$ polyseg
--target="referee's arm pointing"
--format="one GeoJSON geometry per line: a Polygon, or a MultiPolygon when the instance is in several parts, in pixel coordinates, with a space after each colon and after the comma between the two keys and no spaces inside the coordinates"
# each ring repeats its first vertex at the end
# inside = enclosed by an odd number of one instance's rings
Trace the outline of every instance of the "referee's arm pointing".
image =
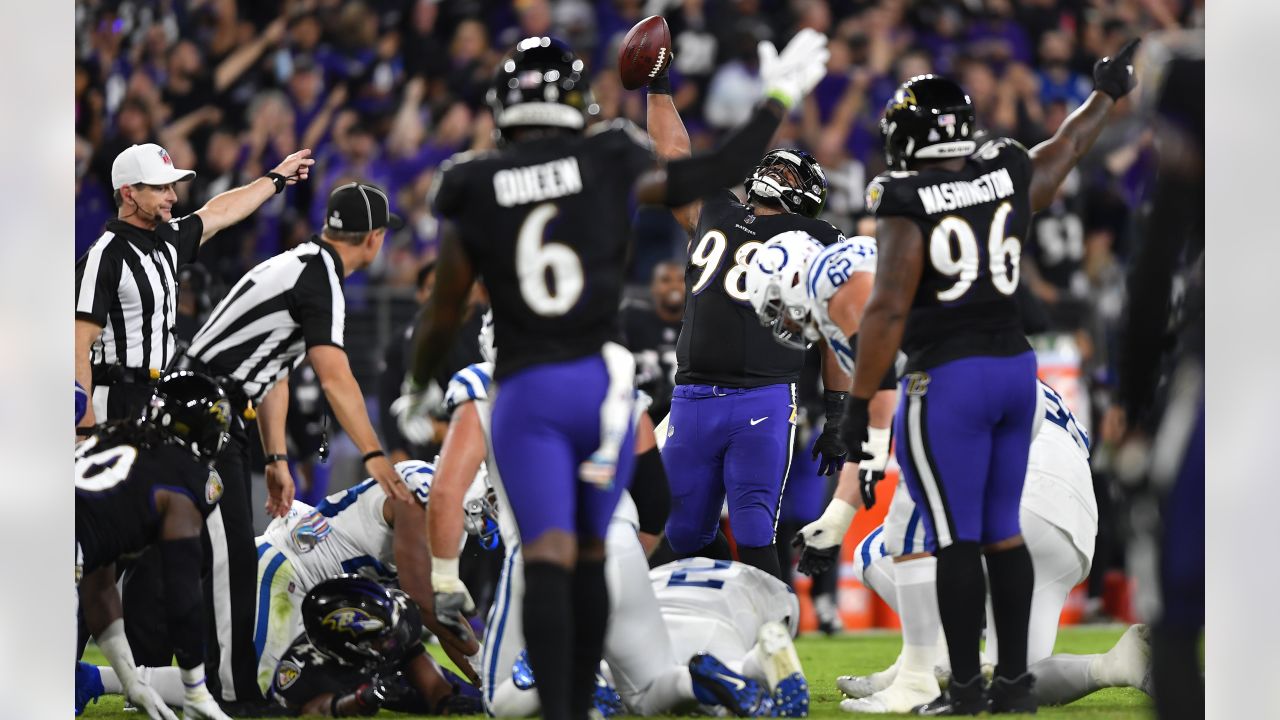
{"type": "Polygon", "coordinates": [[[288,156],[269,173],[243,186],[226,191],[212,198],[194,214],[200,216],[203,226],[203,232],[200,240],[202,244],[221,230],[237,223],[246,218],[286,185],[292,185],[308,178],[310,168],[316,161],[310,157],[311,149],[303,149],[288,156]],[[283,184],[273,179],[272,175],[281,176],[283,184]]]}

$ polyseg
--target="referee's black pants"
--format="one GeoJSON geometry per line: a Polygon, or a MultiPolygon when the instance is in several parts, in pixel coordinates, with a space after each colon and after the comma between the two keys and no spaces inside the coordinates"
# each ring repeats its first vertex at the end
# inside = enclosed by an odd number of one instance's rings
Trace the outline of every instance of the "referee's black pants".
{"type": "Polygon", "coordinates": [[[263,700],[257,684],[257,661],[254,643],[254,625],[256,605],[257,564],[252,506],[250,456],[244,421],[237,417],[232,423],[229,441],[215,465],[224,486],[222,499],[206,521],[204,539],[207,570],[204,583],[208,632],[206,644],[206,677],[211,691],[220,701],[253,703],[263,700]]]}

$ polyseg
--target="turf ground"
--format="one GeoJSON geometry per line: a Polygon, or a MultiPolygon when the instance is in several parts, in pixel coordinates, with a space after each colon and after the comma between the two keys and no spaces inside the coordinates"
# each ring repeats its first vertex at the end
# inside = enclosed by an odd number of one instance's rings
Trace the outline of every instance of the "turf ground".
{"type": "MultiPolygon", "coordinates": [[[[839,710],[838,703],[842,696],[835,686],[835,678],[842,674],[862,674],[882,669],[892,663],[899,649],[900,637],[897,633],[871,633],[828,638],[814,635],[801,638],[795,644],[810,683],[811,693],[810,717],[849,719],[850,715],[839,710]]],[[[1136,689],[1107,689],[1065,707],[1043,709],[1039,716],[1054,718],[1081,718],[1120,720],[1150,717],[1148,698],[1136,689]]],[[[1103,652],[1114,644],[1124,629],[1117,626],[1066,627],[1059,633],[1056,651],[1081,654],[1103,652]]],[[[87,720],[139,720],[137,713],[123,711],[120,697],[104,697],[96,705],[91,704],[82,716],[87,720]]],[[[85,657],[86,662],[106,664],[95,648],[90,648],[85,657]]],[[[384,717],[410,718],[405,715],[382,713],[384,717]]]]}

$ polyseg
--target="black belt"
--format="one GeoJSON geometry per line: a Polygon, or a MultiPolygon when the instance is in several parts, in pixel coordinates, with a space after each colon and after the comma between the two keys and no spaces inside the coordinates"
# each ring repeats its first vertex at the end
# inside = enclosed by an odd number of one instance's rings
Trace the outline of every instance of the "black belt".
{"type": "Polygon", "coordinates": [[[92,377],[92,382],[95,387],[108,386],[119,384],[150,384],[159,377],[159,372],[146,368],[130,368],[117,365],[93,365],[91,369],[92,377]]]}

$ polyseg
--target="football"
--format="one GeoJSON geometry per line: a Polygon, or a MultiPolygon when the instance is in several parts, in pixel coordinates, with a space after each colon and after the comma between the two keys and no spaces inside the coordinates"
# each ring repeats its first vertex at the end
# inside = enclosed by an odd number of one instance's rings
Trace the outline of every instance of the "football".
{"type": "Polygon", "coordinates": [[[670,32],[666,21],[663,17],[655,15],[645,18],[632,27],[623,40],[619,53],[618,66],[622,84],[627,90],[634,90],[645,86],[670,63],[672,56],[670,32]]]}

